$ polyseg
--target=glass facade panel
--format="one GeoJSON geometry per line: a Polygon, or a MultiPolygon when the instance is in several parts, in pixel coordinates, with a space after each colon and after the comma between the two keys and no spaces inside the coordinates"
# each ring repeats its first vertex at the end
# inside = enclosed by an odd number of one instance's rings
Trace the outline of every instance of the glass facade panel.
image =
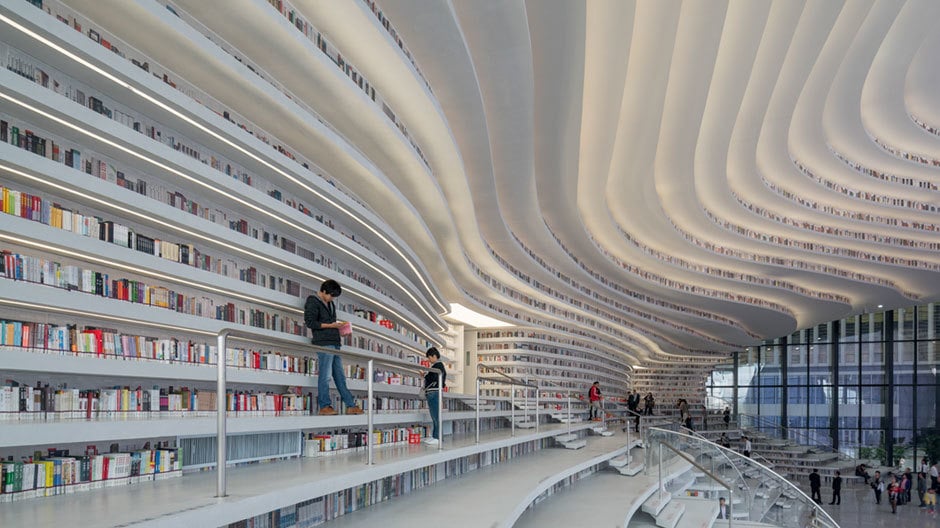
{"type": "MultiPolygon", "coordinates": [[[[842,320],[818,325],[739,353],[739,386],[731,387],[743,405],[738,411],[757,417],[754,421],[782,424],[788,437],[797,441],[826,445],[837,442],[843,451],[857,455],[860,448],[868,448],[867,454],[877,453],[895,463],[903,456],[910,460],[923,451],[924,435],[940,433],[940,304],[934,304],[852,316],[842,320]]],[[[712,386],[728,388],[718,383],[720,376],[712,378],[712,386]]]]}

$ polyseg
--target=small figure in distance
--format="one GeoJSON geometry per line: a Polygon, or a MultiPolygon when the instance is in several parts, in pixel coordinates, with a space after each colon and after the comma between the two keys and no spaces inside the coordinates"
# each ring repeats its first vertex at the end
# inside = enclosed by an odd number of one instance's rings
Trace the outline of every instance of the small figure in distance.
{"type": "Polygon", "coordinates": [[[730,426],[731,414],[730,407],[726,406],[723,412],[723,421],[727,430],[730,426]]]}
{"type": "Polygon", "coordinates": [[[841,490],[842,480],[840,471],[836,470],[835,475],[832,481],[832,487],[833,493],[831,502],[828,504],[833,505],[841,505],[841,490]]]}
{"type": "Polygon", "coordinates": [[[731,447],[731,443],[729,438],[726,433],[723,432],[720,437],[718,441],[718,444],[725,448],[729,448],[731,447]]]}
{"type": "MultiPolygon", "coordinates": [[[[337,349],[341,349],[340,327],[344,325],[345,321],[337,321],[334,300],[342,294],[341,286],[334,280],[330,279],[323,282],[317,294],[309,296],[305,301],[304,316],[305,325],[312,330],[311,344],[318,346],[337,349]]],[[[362,409],[357,406],[346,385],[346,380],[340,356],[324,352],[317,352],[318,377],[317,382],[319,415],[336,415],[337,411],[332,407],[329,389],[329,380],[331,375],[342,400],[346,407],[346,414],[362,414],[362,409]]]]}
{"type": "Polygon", "coordinates": [[[601,421],[603,412],[601,402],[602,398],[599,381],[595,381],[590,388],[588,393],[590,404],[589,416],[592,421],[601,421]]]}
{"type": "Polygon", "coordinates": [[[724,497],[720,497],[719,502],[718,519],[730,519],[730,512],[728,506],[724,497]]]}
{"type": "Polygon", "coordinates": [[[426,372],[424,379],[424,393],[428,403],[432,424],[432,435],[423,441],[430,445],[438,445],[441,439],[441,433],[439,429],[439,401],[442,396],[441,392],[446,385],[446,370],[444,364],[440,360],[440,353],[436,347],[431,346],[426,353],[426,358],[432,363],[431,368],[438,369],[442,373],[440,376],[435,372],[426,372]],[[439,383],[439,377],[443,380],[439,383]]]}
{"type": "Polygon", "coordinates": [[[868,485],[871,477],[867,471],[867,467],[863,462],[857,466],[855,471],[855,475],[863,478],[865,484],[868,485]]]}

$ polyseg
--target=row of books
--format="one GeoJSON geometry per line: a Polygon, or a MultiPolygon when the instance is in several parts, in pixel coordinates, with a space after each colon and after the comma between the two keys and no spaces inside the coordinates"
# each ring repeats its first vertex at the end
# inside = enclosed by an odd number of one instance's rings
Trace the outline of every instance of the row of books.
{"type": "MultiPolygon", "coordinates": [[[[113,329],[90,326],[80,327],[74,324],[59,325],[47,323],[0,319],[0,350],[17,350],[64,355],[86,356],[109,359],[155,361],[165,363],[180,363],[211,366],[217,363],[218,351],[216,345],[175,338],[162,338],[123,333],[113,329]]],[[[260,350],[248,348],[227,348],[226,361],[229,366],[249,369],[311,375],[316,374],[316,357],[270,350],[260,350]]],[[[421,379],[376,368],[373,373],[373,382],[399,385],[416,385],[421,379]]],[[[347,363],[342,366],[348,379],[366,379],[366,368],[356,363],[347,363]]]]}
{"type": "MultiPolygon", "coordinates": [[[[86,97],[85,91],[91,91],[87,87],[73,88],[74,81],[26,54],[0,42],[0,58],[6,52],[9,69],[81,105],[86,106],[156,141],[160,142],[199,160],[203,163],[250,186],[265,187],[264,182],[258,181],[253,184],[252,175],[242,168],[210,151],[203,151],[188,139],[186,145],[175,139],[177,134],[156,123],[136,114],[130,109],[99,111],[104,104],[95,96],[86,97]],[[50,83],[48,71],[53,73],[54,78],[50,83]]],[[[22,146],[17,141],[13,143],[34,153],[45,156],[87,173],[96,175],[139,193],[215,222],[219,216],[216,209],[200,206],[177,191],[169,191],[158,184],[149,185],[155,192],[149,192],[147,182],[141,176],[135,181],[130,179],[112,162],[96,159],[94,152],[83,160],[80,152],[73,148],[63,148],[62,143],[37,136],[36,141],[22,146]]],[[[324,221],[324,216],[313,211],[299,200],[284,194],[281,190],[272,188],[265,191],[269,195],[297,210],[340,232],[370,251],[375,251],[355,237],[336,227],[332,221],[324,221]]],[[[228,119],[229,112],[217,113],[228,119]]]]}
{"type": "Polygon", "coordinates": [[[1,250],[0,277],[86,293],[112,299],[154,306],[182,313],[298,335],[305,335],[306,328],[301,320],[281,313],[274,313],[249,306],[237,305],[232,302],[222,302],[206,296],[189,295],[165,287],[127,278],[111,278],[108,273],[60,263],[49,259],[1,250]]]}
{"type": "MultiPolygon", "coordinates": [[[[214,209],[201,215],[223,225],[240,232],[268,242],[273,239],[272,243],[277,244],[277,235],[271,235],[264,227],[251,227],[245,219],[238,219],[225,221],[225,214],[214,209]]],[[[114,164],[92,158],[81,163],[77,162],[68,164],[90,174],[97,174],[102,178],[107,179],[119,185],[126,186],[128,182],[122,171],[115,169],[114,164]]],[[[177,191],[172,192],[165,189],[161,192],[147,194],[150,197],[180,208],[187,210],[187,204],[191,205],[181,193],[177,191]]],[[[352,269],[335,269],[341,273],[376,290],[384,292],[380,286],[368,277],[352,269]]],[[[333,221],[323,221],[323,215],[315,215],[313,216],[326,225],[333,227],[333,221]]],[[[324,265],[335,268],[331,260],[324,256],[324,265]]],[[[73,152],[77,160],[82,154],[75,149],[68,149],[68,152],[73,152]]],[[[35,144],[46,144],[46,138],[40,138],[35,144]]],[[[142,179],[138,179],[135,185],[140,186],[146,183],[142,179]]],[[[354,235],[347,235],[347,237],[361,244],[354,235]]],[[[268,193],[273,196],[280,196],[280,191],[268,193]]],[[[286,248],[287,242],[282,243],[282,249],[286,248]]],[[[131,241],[129,247],[134,247],[135,243],[131,241]]],[[[196,265],[196,263],[184,261],[189,264],[196,265]]],[[[45,155],[44,151],[35,153],[45,155]]],[[[319,257],[315,261],[320,262],[319,257]]],[[[298,251],[293,251],[300,255],[298,251]]],[[[130,236],[134,236],[131,232],[130,236]]]]}
{"type": "Polygon", "coordinates": [[[31,458],[16,462],[9,460],[0,463],[0,502],[9,502],[64,494],[181,476],[181,461],[179,448],[159,448],[101,454],[94,453],[94,449],[82,456],[69,456],[68,451],[50,450],[50,456],[31,458]]]}
{"type": "MultiPolygon", "coordinates": [[[[35,387],[8,379],[0,388],[0,421],[37,421],[154,419],[164,417],[194,417],[215,415],[218,405],[217,393],[213,390],[171,386],[146,389],[141,387],[119,386],[104,388],[80,388],[61,386],[55,387],[37,382],[35,387]]],[[[224,405],[229,415],[247,417],[305,416],[315,414],[318,408],[314,393],[310,391],[304,393],[300,387],[291,387],[286,390],[276,391],[230,389],[226,391],[224,405]]],[[[418,412],[427,407],[424,399],[379,397],[375,399],[375,411],[381,413],[418,412]]],[[[363,409],[369,409],[369,400],[364,397],[357,397],[356,404],[363,409]]],[[[456,401],[445,402],[445,407],[451,409],[456,406],[456,401]]],[[[344,407],[337,401],[337,410],[344,407]]]]}
{"type": "MultiPolygon", "coordinates": [[[[388,295],[386,291],[372,279],[353,269],[340,266],[327,256],[302,247],[265,227],[214,207],[200,207],[181,193],[152,182],[148,184],[142,177],[135,181],[127,179],[123,171],[116,168],[115,164],[91,152],[83,158],[81,151],[75,148],[61,149],[57,138],[44,132],[43,136],[24,128],[30,126],[21,123],[18,127],[12,120],[0,119],[0,141],[8,142],[35,154],[43,156],[122,187],[129,188],[150,198],[191,213],[240,233],[276,246],[328,267],[365,285],[388,295]]],[[[87,216],[52,203],[43,204],[40,197],[15,191],[3,202],[5,212],[64,229],[86,236],[91,236],[173,261],[208,269],[212,266],[212,258],[195,250],[191,244],[180,244],[145,236],[119,224],[114,224],[117,234],[107,235],[97,224],[104,221],[94,216],[87,216]]],[[[238,272],[233,268],[226,276],[239,278],[238,272]]],[[[332,221],[322,223],[332,226],[332,221]]]]}
{"type": "MultiPolygon", "coordinates": [[[[356,432],[311,432],[304,435],[303,457],[315,457],[365,449],[367,445],[367,439],[368,433],[364,431],[356,432]]],[[[422,425],[414,425],[407,427],[403,427],[372,431],[372,438],[373,446],[387,446],[405,443],[418,443],[429,434],[428,428],[422,425]]]]}
{"type": "MultiPolygon", "coordinates": [[[[166,241],[136,233],[125,225],[72,211],[42,197],[0,185],[3,212],[32,220],[81,235],[96,238],[168,260],[181,263],[294,295],[299,296],[305,292],[300,282],[261,272],[252,265],[240,265],[232,259],[224,259],[203,253],[191,244],[166,241]]],[[[171,298],[168,291],[159,290],[153,303],[140,298],[149,296],[147,288],[137,281],[125,281],[114,286],[117,296],[108,294],[110,283],[97,284],[98,277],[86,276],[86,281],[79,281],[76,276],[78,267],[68,266],[69,275],[63,276],[61,272],[53,269],[42,270],[43,259],[27,267],[15,262],[8,263],[8,275],[12,278],[28,280],[115,298],[176,309],[177,301],[188,302],[181,298],[171,298]]],[[[414,333],[373,311],[353,307],[356,312],[366,314],[381,325],[408,335],[414,333]]],[[[303,253],[285,238],[280,238],[282,245],[290,247],[299,254],[303,253]]],[[[260,326],[260,315],[252,318],[252,326],[260,326]]],[[[201,306],[195,305],[196,314],[205,316],[201,306]]],[[[228,316],[216,309],[216,318],[228,316]]],[[[47,261],[52,266],[59,266],[57,262],[47,261]]]]}

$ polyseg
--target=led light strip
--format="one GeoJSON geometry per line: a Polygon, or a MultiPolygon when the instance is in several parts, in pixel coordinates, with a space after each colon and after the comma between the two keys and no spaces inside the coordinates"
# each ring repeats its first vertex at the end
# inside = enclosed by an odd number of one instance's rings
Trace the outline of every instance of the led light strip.
{"type": "MultiPolygon", "coordinates": [[[[172,108],[86,60],[12,20],[0,13],[0,20],[63,55],[179,118],[224,143],[305,189],[344,213],[367,229],[388,245],[410,268],[429,294],[429,297],[437,303],[443,313],[447,310],[437,298],[423,276],[405,255],[389,240],[380,232],[365,222],[352,212],[330,198],[322,194],[305,183],[232,141],[198,123],[186,115],[172,108]]],[[[335,244],[304,228],[291,224],[284,219],[228,194],[203,184],[208,188],[241,203],[277,220],[308,233],[312,236],[325,242],[344,252],[382,275],[402,290],[432,321],[437,322],[437,318],[425,309],[409,290],[381,269],[367,262],[351,252],[335,244]]],[[[200,182],[178,171],[121,146],[66,123],[61,123],[77,130],[166,170],[200,184],[200,182]]],[[[445,331],[445,327],[439,325],[441,331],[445,331]]]]}

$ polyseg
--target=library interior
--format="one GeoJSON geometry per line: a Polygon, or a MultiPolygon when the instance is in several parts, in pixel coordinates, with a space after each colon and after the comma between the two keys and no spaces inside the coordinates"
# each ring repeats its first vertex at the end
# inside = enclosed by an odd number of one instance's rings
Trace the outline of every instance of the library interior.
{"type": "Polygon", "coordinates": [[[508,527],[935,527],[940,471],[940,103],[940,2],[925,0],[331,0],[0,0],[0,526],[109,528],[508,527]]]}

